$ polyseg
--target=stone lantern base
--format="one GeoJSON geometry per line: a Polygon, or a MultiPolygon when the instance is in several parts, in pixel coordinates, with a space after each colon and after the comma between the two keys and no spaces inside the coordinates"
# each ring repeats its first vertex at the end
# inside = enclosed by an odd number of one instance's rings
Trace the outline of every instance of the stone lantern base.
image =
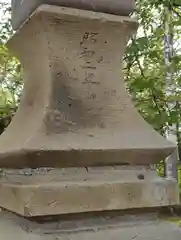
{"type": "Polygon", "coordinates": [[[121,62],[127,42],[137,25],[136,21],[127,17],[116,16],[102,13],[44,5],[38,8],[28,21],[23,24],[8,43],[10,47],[20,59],[24,68],[25,78],[25,87],[20,106],[12,122],[0,139],[0,167],[15,169],[2,172],[0,180],[0,206],[7,211],[0,213],[0,240],[82,240],[132,240],[157,240],[181,240],[181,230],[177,226],[159,222],[154,212],[154,208],[177,205],[179,201],[177,183],[173,180],[159,178],[150,166],[168,155],[176,148],[156,132],[142,119],[135,109],[125,90],[124,82],[120,74],[121,62]],[[43,167],[55,168],[46,171],[43,167]]]}

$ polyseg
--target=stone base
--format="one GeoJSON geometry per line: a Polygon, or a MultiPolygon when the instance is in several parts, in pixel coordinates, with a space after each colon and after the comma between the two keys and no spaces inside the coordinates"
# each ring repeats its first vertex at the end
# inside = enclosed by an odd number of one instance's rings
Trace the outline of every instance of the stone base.
{"type": "Polygon", "coordinates": [[[31,172],[15,170],[9,171],[5,174],[1,176],[1,185],[0,192],[1,196],[0,201],[0,206],[11,211],[27,217],[47,215],[67,214],[87,212],[93,212],[111,210],[120,210],[138,208],[160,207],[164,206],[177,205],[179,197],[177,185],[176,181],[163,179],[157,176],[155,171],[145,167],[102,167],[98,168],[72,168],[56,170],[54,169],[46,173],[41,173],[31,170],[31,172]]]}
{"type": "Polygon", "coordinates": [[[78,218],[66,218],[49,222],[50,221],[36,221],[36,218],[33,222],[23,218],[18,217],[8,213],[2,212],[0,215],[0,234],[1,240],[8,240],[12,239],[17,240],[78,240],[82,239],[91,240],[129,240],[133,239],[138,240],[180,240],[181,232],[181,228],[177,225],[160,221],[157,219],[156,215],[152,214],[135,215],[119,215],[106,216],[105,214],[100,216],[82,216],[78,218]]]}

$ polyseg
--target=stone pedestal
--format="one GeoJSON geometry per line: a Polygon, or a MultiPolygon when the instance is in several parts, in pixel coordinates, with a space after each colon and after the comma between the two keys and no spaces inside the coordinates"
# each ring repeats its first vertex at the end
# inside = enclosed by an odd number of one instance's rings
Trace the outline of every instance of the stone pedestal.
{"type": "Polygon", "coordinates": [[[170,240],[170,236],[176,240],[180,239],[181,230],[176,226],[160,222],[157,217],[155,208],[179,204],[177,183],[173,180],[159,178],[151,165],[168,156],[176,147],[167,141],[156,132],[142,119],[135,109],[125,90],[123,79],[120,73],[122,57],[128,41],[131,35],[136,29],[137,25],[136,21],[127,17],[116,16],[103,13],[45,5],[41,5],[36,10],[28,21],[22,25],[8,43],[9,47],[20,60],[24,69],[24,78],[25,84],[20,106],[12,122],[0,139],[0,166],[6,168],[1,174],[0,187],[0,205],[5,211],[0,214],[0,234],[3,240],[8,240],[13,237],[18,240],[31,239],[57,239],[111,239],[116,240],[123,236],[123,240],[134,239],[158,239],[170,240]],[[43,167],[52,167],[47,169],[43,167]]]}

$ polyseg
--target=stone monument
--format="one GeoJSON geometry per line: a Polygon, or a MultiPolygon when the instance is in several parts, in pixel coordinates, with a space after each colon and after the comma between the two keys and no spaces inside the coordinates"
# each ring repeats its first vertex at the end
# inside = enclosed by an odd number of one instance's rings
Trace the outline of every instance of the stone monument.
{"type": "Polygon", "coordinates": [[[179,201],[177,183],[171,179],[163,179],[158,177],[152,165],[169,155],[175,149],[174,145],[163,138],[146,123],[137,112],[126,92],[122,75],[120,71],[120,60],[123,56],[128,40],[137,28],[137,21],[128,15],[134,10],[134,0],[120,1],[97,0],[83,1],[76,0],[58,1],[13,1],[12,24],[16,30],[15,34],[7,43],[8,47],[21,61],[24,71],[24,90],[19,108],[11,123],[0,139],[0,167],[4,169],[1,174],[0,203],[2,210],[0,216],[0,234],[1,240],[17,239],[36,240],[78,240],[82,238],[87,240],[110,239],[138,240],[147,239],[180,240],[181,230],[178,226],[159,221],[157,216],[158,208],[177,205],[179,201]]]}

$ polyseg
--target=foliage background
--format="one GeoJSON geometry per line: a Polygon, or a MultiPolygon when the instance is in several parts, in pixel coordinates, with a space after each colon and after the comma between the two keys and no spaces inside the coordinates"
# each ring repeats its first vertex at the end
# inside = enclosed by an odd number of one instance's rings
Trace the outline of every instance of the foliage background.
{"type": "MultiPolygon", "coordinates": [[[[150,123],[157,131],[164,135],[166,130],[171,128],[172,125],[176,126],[173,133],[175,134],[177,140],[179,152],[181,152],[181,64],[181,7],[176,5],[181,5],[181,0],[136,0],[137,9],[135,15],[137,15],[139,26],[137,34],[133,36],[128,45],[124,58],[124,63],[125,81],[127,89],[134,101],[137,108],[146,121],[150,123]],[[172,61],[172,68],[174,72],[172,84],[172,91],[168,98],[165,93],[165,75],[164,52],[164,7],[173,1],[174,5],[172,6],[173,14],[173,20],[172,24],[174,37],[174,55],[172,61]],[[168,104],[172,106],[168,110],[168,104]]],[[[10,17],[11,9],[9,0],[1,0],[0,3],[0,133],[2,133],[9,123],[18,106],[23,84],[20,63],[11,54],[4,44],[13,33],[11,26],[10,17]]],[[[159,175],[164,176],[164,165],[162,161],[157,167],[159,175]]],[[[178,163],[179,183],[181,183],[180,164],[179,158],[178,163]]]]}

